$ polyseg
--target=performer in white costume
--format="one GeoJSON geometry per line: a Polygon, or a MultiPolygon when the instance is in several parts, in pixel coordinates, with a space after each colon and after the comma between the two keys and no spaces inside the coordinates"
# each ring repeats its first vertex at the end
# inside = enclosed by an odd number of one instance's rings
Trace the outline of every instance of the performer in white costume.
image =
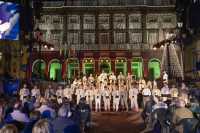
{"type": "Polygon", "coordinates": [[[59,86],[56,92],[56,95],[58,104],[62,104],[63,95],[63,91],[62,86],[59,86]]]}
{"type": "Polygon", "coordinates": [[[41,97],[40,89],[35,85],[31,91],[31,96],[36,98],[36,99],[41,97]]]}
{"type": "Polygon", "coordinates": [[[104,107],[105,111],[110,111],[110,104],[111,96],[111,92],[107,86],[106,85],[104,91],[103,95],[104,107]]]}
{"type": "Polygon", "coordinates": [[[20,97],[20,100],[23,101],[25,97],[26,97],[30,96],[30,92],[29,89],[28,89],[26,84],[25,83],[22,89],[21,88],[19,93],[20,97]]]}
{"type": "Polygon", "coordinates": [[[112,90],[113,102],[113,111],[116,111],[116,113],[119,109],[120,96],[120,92],[118,87],[116,84],[115,87],[113,91],[112,90]]]}
{"type": "Polygon", "coordinates": [[[95,91],[95,110],[96,112],[101,111],[101,95],[102,97],[101,92],[99,88],[96,88],[95,91]]]}
{"type": "Polygon", "coordinates": [[[137,97],[139,93],[138,88],[136,85],[137,84],[132,83],[132,85],[130,89],[129,90],[129,97],[131,104],[131,109],[135,109],[133,110],[138,111],[139,107],[138,109],[138,104],[137,97]]]}

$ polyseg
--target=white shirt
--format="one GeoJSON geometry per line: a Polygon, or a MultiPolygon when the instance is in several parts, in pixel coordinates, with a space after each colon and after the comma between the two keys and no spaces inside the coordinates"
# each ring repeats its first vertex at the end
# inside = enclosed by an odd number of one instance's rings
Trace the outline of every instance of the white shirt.
{"type": "Polygon", "coordinates": [[[32,89],[31,92],[32,96],[36,97],[40,96],[40,90],[38,89],[32,89]]]}
{"type": "Polygon", "coordinates": [[[166,86],[164,86],[161,90],[161,94],[165,95],[169,95],[170,93],[170,91],[168,87],[166,86]]]}
{"type": "Polygon", "coordinates": [[[151,96],[151,92],[149,88],[144,88],[142,92],[143,96],[151,96]]]}
{"type": "Polygon", "coordinates": [[[129,91],[129,95],[130,99],[132,97],[137,97],[138,93],[139,93],[138,89],[134,88],[131,88],[129,91]]]}
{"type": "Polygon", "coordinates": [[[40,108],[36,109],[38,111],[42,114],[44,111],[50,111],[51,115],[51,117],[54,117],[55,115],[55,110],[51,108],[46,105],[41,105],[40,108]]]}

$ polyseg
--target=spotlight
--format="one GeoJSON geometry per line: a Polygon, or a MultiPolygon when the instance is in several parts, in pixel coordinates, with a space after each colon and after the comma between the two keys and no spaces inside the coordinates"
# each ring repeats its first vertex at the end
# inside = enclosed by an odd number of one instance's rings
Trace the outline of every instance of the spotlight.
{"type": "Polygon", "coordinates": [[[44,48],[47,48],[49,46],[45,45],[44,44],[44,48]]]}
{"type": "Polygon", "coordinates": [[[161,45],[161,48],[164,48],[164,45],[161,45]]]}
{"type": "Polygon", "coordinates": [[[54,49],[54,47],[51,47],[50,50],[53,51],[54,49]]]}

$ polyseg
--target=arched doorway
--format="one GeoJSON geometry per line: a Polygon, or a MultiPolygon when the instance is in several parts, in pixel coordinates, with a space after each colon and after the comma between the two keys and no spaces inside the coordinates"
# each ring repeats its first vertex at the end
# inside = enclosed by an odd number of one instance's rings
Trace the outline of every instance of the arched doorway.
{"type": "Polygon", "coordinates": [[[120,72],[122,72],[124,76],[125,75],[127,74],[127,62],[125,58],[117,58],[115,61],[115,71],[116,75],[119,75],[120,72]]]}
{"type": "Polygon", "coordinates": [[[160,73],[161,75],[160,71],[161,73],[160,66],[160,61],[157,59],[151,59],[148,64],[149,76],[150,79],[152,80],[160,78],[160,73]]]}
{"type": "Polygon", "coordinates": [[[83,74],[87,76],[91,75],[89,74],[94,74],[94,69],[95,71],[94,66],[94,60],[90,58],[86,58],[88,59],[84,59],[83,62],[83,74]]]}
{"type": "Polygon", "coordinates": [[[132,74],[136,77],[134,78],[139,79],[143,77],[143,62],[141,57],[136,57],[132,59],[131,66],[132,74]]]}
{"type": "Polygon", "coordinates": [[[32,78],[35,79],[43,79],[44,81],[45,77],[45,72],[46,64],[44,60],[43,60],[37,59],[39,60],[34,61],[32,67],[32,78]]]}
{"type": "Polygon", "coordinates": [[[54,59],[51,61],[50,61],[49,65],[50,63],[49,68],[49,75],[51,80],[56,81],[61,81],[62,79],[62,66],[59,60],[58,59],[54,59]]]}
{"type": "Polygon", "coordinates": [[[99,63],[100,70],[99,68],[101,74],[102,70],[103,71],[107,73],[110,73],[111,71],[111,63],[110,59],[106,58],[102,58],[104,59],[100,59],[100,65],[99,63]]]}
{"type": "Polygon", "coordinates": [[[76,58],[72,59],[69,59],[67,65],[67,78],[69,79],[73,79],[79,75],[79,63],[78,59],[74,59],[76,58]]]}

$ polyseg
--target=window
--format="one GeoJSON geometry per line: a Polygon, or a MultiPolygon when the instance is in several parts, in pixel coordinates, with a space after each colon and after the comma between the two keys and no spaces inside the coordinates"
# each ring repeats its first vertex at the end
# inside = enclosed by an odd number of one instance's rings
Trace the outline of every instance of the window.
{"type": "Polygon", "coordinates": [[[76,30],[80,29],[80,17],[77,15],[71,15],[69,16],[68,17],[68,29],[76,30]]]}
{"type": "Polygon", "coordinates": [[[84,44],[95,44],[95,34],[93,33],[84,33],[84,44]]]}
{"type": "Polygon", "coordinates": [[[126,18],[124,14],[115,14],[114,17],[114,29],[125,29],[126,27],[126,18]]]}
{"type": "Polygon", "coordinates": [[[129,29],[136,29],[141,28],[141,16],[139,15],[132,14],[134,15],[130,15],[129,18],[129,29]]]}
{"type": "Polygon", "coordinates": [[[148,23],[157,23],[158,22],[158,18],[155,16],[149,16],[148,19],[148,23]]]}
{"type": "Polygon", "coordinates": [[[130,32],[129,35],[130,43],[132,44],[141,43],[142,41],[142,33],[140,32],[130,32]]]}
{"type": "Polygon", "coordinates": [[[126,43],[126,33],[119,33],[115,32],[114,35],[114,43],[117,44],[122,44],[126,43]]]}
{"type": "Polygon", "coordinates": [[[109,15],[99,15],[99,29],[109,29],[110,28],[109,19],[109,15]]]}
{"type": "Polygon", "coordinates": [[[61,40],[61,31],[59,30],[55,30],[51,31],[51,41],[55,44],[60,44],[61,40]]]}
{"type": "Polygon", "coordinates": [[[86,29],[95,29],[95,17],[92,15],[84,15],[84,23],[83,28],[86,29]]]}
{"type": "Polygon", "coordinates": [[[149,31],[148,34],[148,42],[150,45],[152,49],[152,46],[158,42],[158,32],[156,31],[149,31]]]}
{"type": "Polygon", "coordinates": [[[68,38],[68,44],[78,44],[80,39],[79,38],[79,33],[77,32],[69,32],[68,35],[67,40],[68,38]]]}
{"type": "Polygon", "coordinates": [[[102,44],[109,44],[110,43],[109,40],[109,33],[100,33],[99,38],[99,43],[102,44]]]}
{"type": "Polygon", "coordinates": [[[55,16],[53,16],[52,19],[52,23],[55,24],[61,24],[62,22],[62,17],[57,15],[55,16]]]}
{"type": "Polygon", "coordinates": [[[46,22],[46,16],[44,14],[42,17],[41,15],[41,20],[40,18],[38,22],[41,24],[45,24],[46,22]]]}

